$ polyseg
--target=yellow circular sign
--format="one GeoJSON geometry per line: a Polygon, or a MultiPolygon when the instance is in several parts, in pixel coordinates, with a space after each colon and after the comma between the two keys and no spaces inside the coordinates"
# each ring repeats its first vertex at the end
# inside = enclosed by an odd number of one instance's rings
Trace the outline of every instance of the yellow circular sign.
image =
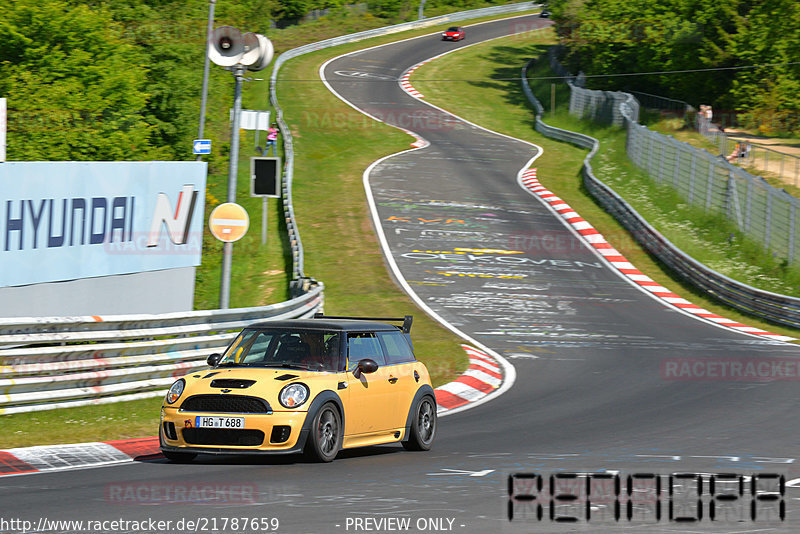
{"type": "Polygon", "coordinates": [[[213,236],[222,241],[227,242],[234,242],[242,238],[249,228],[249,217],[245,209],[239,205],[234,203],[224,203],[214,208],[209,218],[209,227],[213,236]]]}

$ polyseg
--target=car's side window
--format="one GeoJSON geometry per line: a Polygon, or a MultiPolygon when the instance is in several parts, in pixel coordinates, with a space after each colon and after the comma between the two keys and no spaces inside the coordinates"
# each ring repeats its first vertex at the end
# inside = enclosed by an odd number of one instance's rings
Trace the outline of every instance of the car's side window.
{"type": "Polygon", "coordinates": [[[354,368],[358,361],[366,358],[374,360],[380,366],[385,365],[385,358],[379,341],[373,333],[348,333],[348,348],[349,368],[354,368]]]}
{"type": "Polygon", "coordinates": [[[415,361],[413,352],[402,332],[398,331],[391,332],[377,332],[378,337],[384,346],[386,355],[387,365],[390,365],[415,361]]]}

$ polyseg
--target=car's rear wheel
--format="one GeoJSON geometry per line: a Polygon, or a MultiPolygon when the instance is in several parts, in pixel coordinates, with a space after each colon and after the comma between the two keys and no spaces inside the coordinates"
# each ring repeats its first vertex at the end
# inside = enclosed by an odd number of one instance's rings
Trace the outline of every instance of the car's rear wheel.
{"type": "Polygon", "coordinates": [[[176,452],[172,451],[162,451],[163,456],[172,462],[186,463],[190,462],[197,457],[197,453],[176,452]]]}
{"type": "Polygon", "coordinates": [[[435,403],[431,397],[426,395],[418,402],[413,411],[409,439],[401,443],[406,450],[419,451],[430,450],[435,437],[437,422],[437,416],[435,403]]]}
{"type": "Polygon", "coordinates": [[[333,404],[327,403],[316,413],[312,422],[305,450],[306,456],[314,461],[329,462],[333,460],[338,453],[340,447],[342,430],[341,419],[338,411],[333,404]]]}

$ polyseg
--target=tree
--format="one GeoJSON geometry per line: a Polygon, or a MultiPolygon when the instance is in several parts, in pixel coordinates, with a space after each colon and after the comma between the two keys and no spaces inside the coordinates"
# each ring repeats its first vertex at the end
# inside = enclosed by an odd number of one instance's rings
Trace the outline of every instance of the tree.
{"type": "Polygon", "coordinates": [[[148,96],[142,88],[147,74],[143,56],[121,38],[120,28],[105,9],[78,4],[73,6],[53,0],[18,0],[0,5],[0,94],[8,98],[9,112],[8,139],[8,158],[14,160],[99,160],[152,159],[164,155],[165,151],[152,146],[150,140],[154,128],[142,115],[148,96]]]}
{"type": "Polygon", "coordinates": [[[735,43],[735,52],[743,65],[771,65],[750,69],[744,69],[737,73],[731,91],[731,99],[749,127],[755,127],[765,134],[771,134],[800,131],[800,64],[788,65],[800,59],[800,4],[793,0],[761,0],[753,4],[752,9],[742,21],[740,30],[735,43]]]}
{"type": "MultiPolygon", "coordinates": [[[[737,64],[732,49],[732,42],[738,26],[740,0],[555,0],[551,3],[557,31],[569,51],[567,60],[571,69],[595,75],[677,71],[696,71],[729,67],[737,64]]],[[[724,70],[712,72],[691,72],[598,78],[592,81],[593,87],[605,89],[629,89],[661,94],[688,100],[693,103],[713,103],[729,89],[733,74],[724,70]]]]}

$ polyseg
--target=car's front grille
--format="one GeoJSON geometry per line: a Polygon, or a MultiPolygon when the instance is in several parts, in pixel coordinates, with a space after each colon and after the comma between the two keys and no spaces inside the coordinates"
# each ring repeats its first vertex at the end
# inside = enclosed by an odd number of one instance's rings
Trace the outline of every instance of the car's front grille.
{"type": "Polygon", "coordinates": [[[257,446],[263,443],[265,435],[263,431],[252,429],[227,429],[205,428],[185,428],[181,430],[184,441],[189,444],[196,445],[218,445],[241,446],[257,446]]]}
{"type": "Polygon", "coordinates": [[[269,404],[262,399],[255,397],[235,395],[221,395],[199,395],[191,396],[182,403],[180,411],[197,412],[230,413],[248,413],[271,414],[272,410],[269,404]]]}

